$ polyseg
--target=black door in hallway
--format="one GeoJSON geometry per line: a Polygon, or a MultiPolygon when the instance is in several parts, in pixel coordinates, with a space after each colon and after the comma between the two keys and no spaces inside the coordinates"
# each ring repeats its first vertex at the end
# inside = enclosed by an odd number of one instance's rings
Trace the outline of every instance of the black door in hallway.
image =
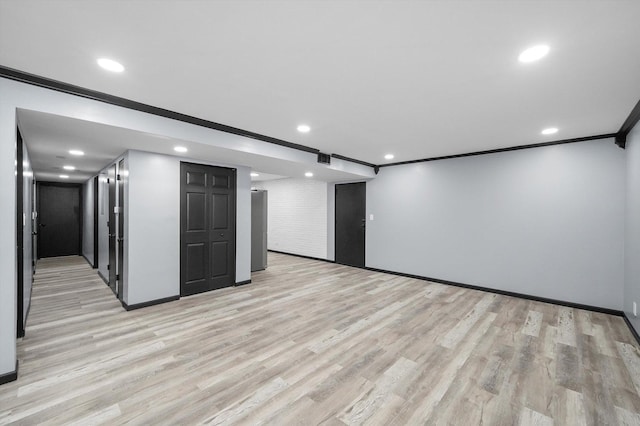
{"type": "Polygon", "coordinates": [[[232,169],[186,163],[181,163],[181,296],[185,296],[234,285],[236,257],[235,243],[236,229],[236,170],[232,169]]]}
{"type": "Polygon", "coordinates": [[[38,223],[38,258],[72,255],[81,255],[81,185],[50,182],[37,182],[38,223]]]}
{"type": "Polygon", "coordinates": [[[366,216],[366,183],[337,184],[335,187],[335,261],[338,263],[352,266],[361,267],[365,267],[365,238],[366,216]]]}
{"type": "Polygon", "coordinates": [[[115,294],[117,292],[116,283],[117,279],[116,250],[116,172],[116,166],[112,165],[108,170],[108,246],[109,259],[108,270],[109,270],[108,285],[115,294]]]}

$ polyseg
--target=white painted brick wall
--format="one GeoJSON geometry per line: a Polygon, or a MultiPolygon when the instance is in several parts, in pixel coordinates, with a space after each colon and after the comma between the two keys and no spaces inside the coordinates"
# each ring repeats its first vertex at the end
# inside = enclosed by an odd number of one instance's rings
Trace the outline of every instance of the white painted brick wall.
{"type": "Polygon", "coordinates": [[[290,253],[326,259],[327,255],[327,183],[308,179],[294,179],[290,178],[263,182],[253,182],[253,188],[268,190],[268,249],[290,253]]]}

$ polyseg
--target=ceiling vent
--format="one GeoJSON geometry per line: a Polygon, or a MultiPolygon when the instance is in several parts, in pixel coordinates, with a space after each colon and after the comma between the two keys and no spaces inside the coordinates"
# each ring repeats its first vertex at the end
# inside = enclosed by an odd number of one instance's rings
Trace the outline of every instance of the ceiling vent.
{"type": "Polygon", "coordinates": [[[317,162],[323,164],[330,164],[331,160],[331,158],[330,154],[320,153],[318,153],[317,162]]]}

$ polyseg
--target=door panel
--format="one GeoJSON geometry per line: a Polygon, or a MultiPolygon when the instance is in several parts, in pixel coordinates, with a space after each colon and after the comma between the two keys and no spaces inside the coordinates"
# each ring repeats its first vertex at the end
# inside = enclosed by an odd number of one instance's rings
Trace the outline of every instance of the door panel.
{"type": "Polygon", "coordinates": [[[199,231],[203,232],[205,230],[206,208],[206,199],[204,193],[187,193],[187,231],[199,231]]]}
{"type": "Polygon", "coordinates": [[[39,227],[38,234],[38,258],[81,254],[81,222],[80,205],[81,189],[80,185],[43,182],[38,182],[39,227]]]}
{"type": "Polygon", "coordinates": [[[228,216],[229,209],[228,194],[215,194],[215,192],[212,196],[212,211],[211,222],[213,225],[213,229],[216,230],[226,229],[229,227],[228,216]]]}
{"type": "Polygon", "coordinates": [[[197,281],[203,281],[206,277],[206,267],[207,257],[205,244],[200,243],[198,244],[192,244],[187,247],[186,257],[187,265],[187,273],[186,280],[190,283],[197,281]]]}
{"type": "Polygon", "coordinates": [[[212,277],[217,277],[222,276],[227,274],[228,256],[228,246],[227,242],[213,242],[211,246],[211,263],[212,277]]]}
{"type": "Polygon", "coordinates": [[[183,296],[234,285],[235,280],[235,170],[231,169],[186,163],[181,163],[181,295],[183,296]]]}
{"type": "Polygon", "coordinates": [[[352,184],[339,184],[335,186],[335,259],[337,263],[359,267],[365,267],[365,238],[366,216],[366,183],[354,183],[352,184]]]}
{"type": "Polygon", "coordinates": [[[187,172],[187,184],[189,185],[202,186],[204,187],[206,182],[206,173],[200,172],[187,172]]]}

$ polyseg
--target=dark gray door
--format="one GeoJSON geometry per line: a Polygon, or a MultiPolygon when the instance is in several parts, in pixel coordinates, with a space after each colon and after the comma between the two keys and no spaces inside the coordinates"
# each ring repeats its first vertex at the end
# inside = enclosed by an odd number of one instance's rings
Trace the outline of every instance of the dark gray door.
{"type": "Polygon", "coordinates": [[[114,165],[108,169],[108,196],[109,200],[108,205],[108,232],[109,254],[109,263],[108,267],[109,271],[109,286],[114,293],[116,293],[117,267],[116,266],[116,216],[115,212],[116,202],[116,166],[114,165]]]}
{"type": "Polygon", "coordinates": [[[39,218],[38,243],[38,258],[81,254],[81,216],[80,209],[81,189],[80,185],[49,182],[38,182],[37,187],[38,211],[39,218]]]}
{"type": "Polygon", "coordinates": [[[17,338],[24,337],[25,333],[24,314],[24,228],[25,215],[23,202],[24,190],[23,186],[24,184],[23,178],[24,174],[23,155],[23,142],[20,131],[17,129],[16,160],[16,243],[17,265],[16,269],[17,275],[17,338]]]}
{"type": "Polygon", "coordinates": [[[126,176],[124,159],[121,159],[118,165],[117,185],[118,187],[118,232],[117,245],[118,251],[117,274],[118,279],[117,282],[117,296],[121,301],[123,296],[122,285],[124,254],[124,213],[123,215],[124,207],[124,176],[126,176]]]}
{"type": "Polygon", "coordinates": [[[337,263],[359,267],[365,267],[365,238],[366,216],[366,183],[339,184],[335,185],[335,259],[337,263]]]}
{"type": "Polygon", "coordinates": [[[185,163],[181,163],[181,296],[189,295],[234,285],[235,281],[236,187],[236,170],[232,169],[185,163]]]}

